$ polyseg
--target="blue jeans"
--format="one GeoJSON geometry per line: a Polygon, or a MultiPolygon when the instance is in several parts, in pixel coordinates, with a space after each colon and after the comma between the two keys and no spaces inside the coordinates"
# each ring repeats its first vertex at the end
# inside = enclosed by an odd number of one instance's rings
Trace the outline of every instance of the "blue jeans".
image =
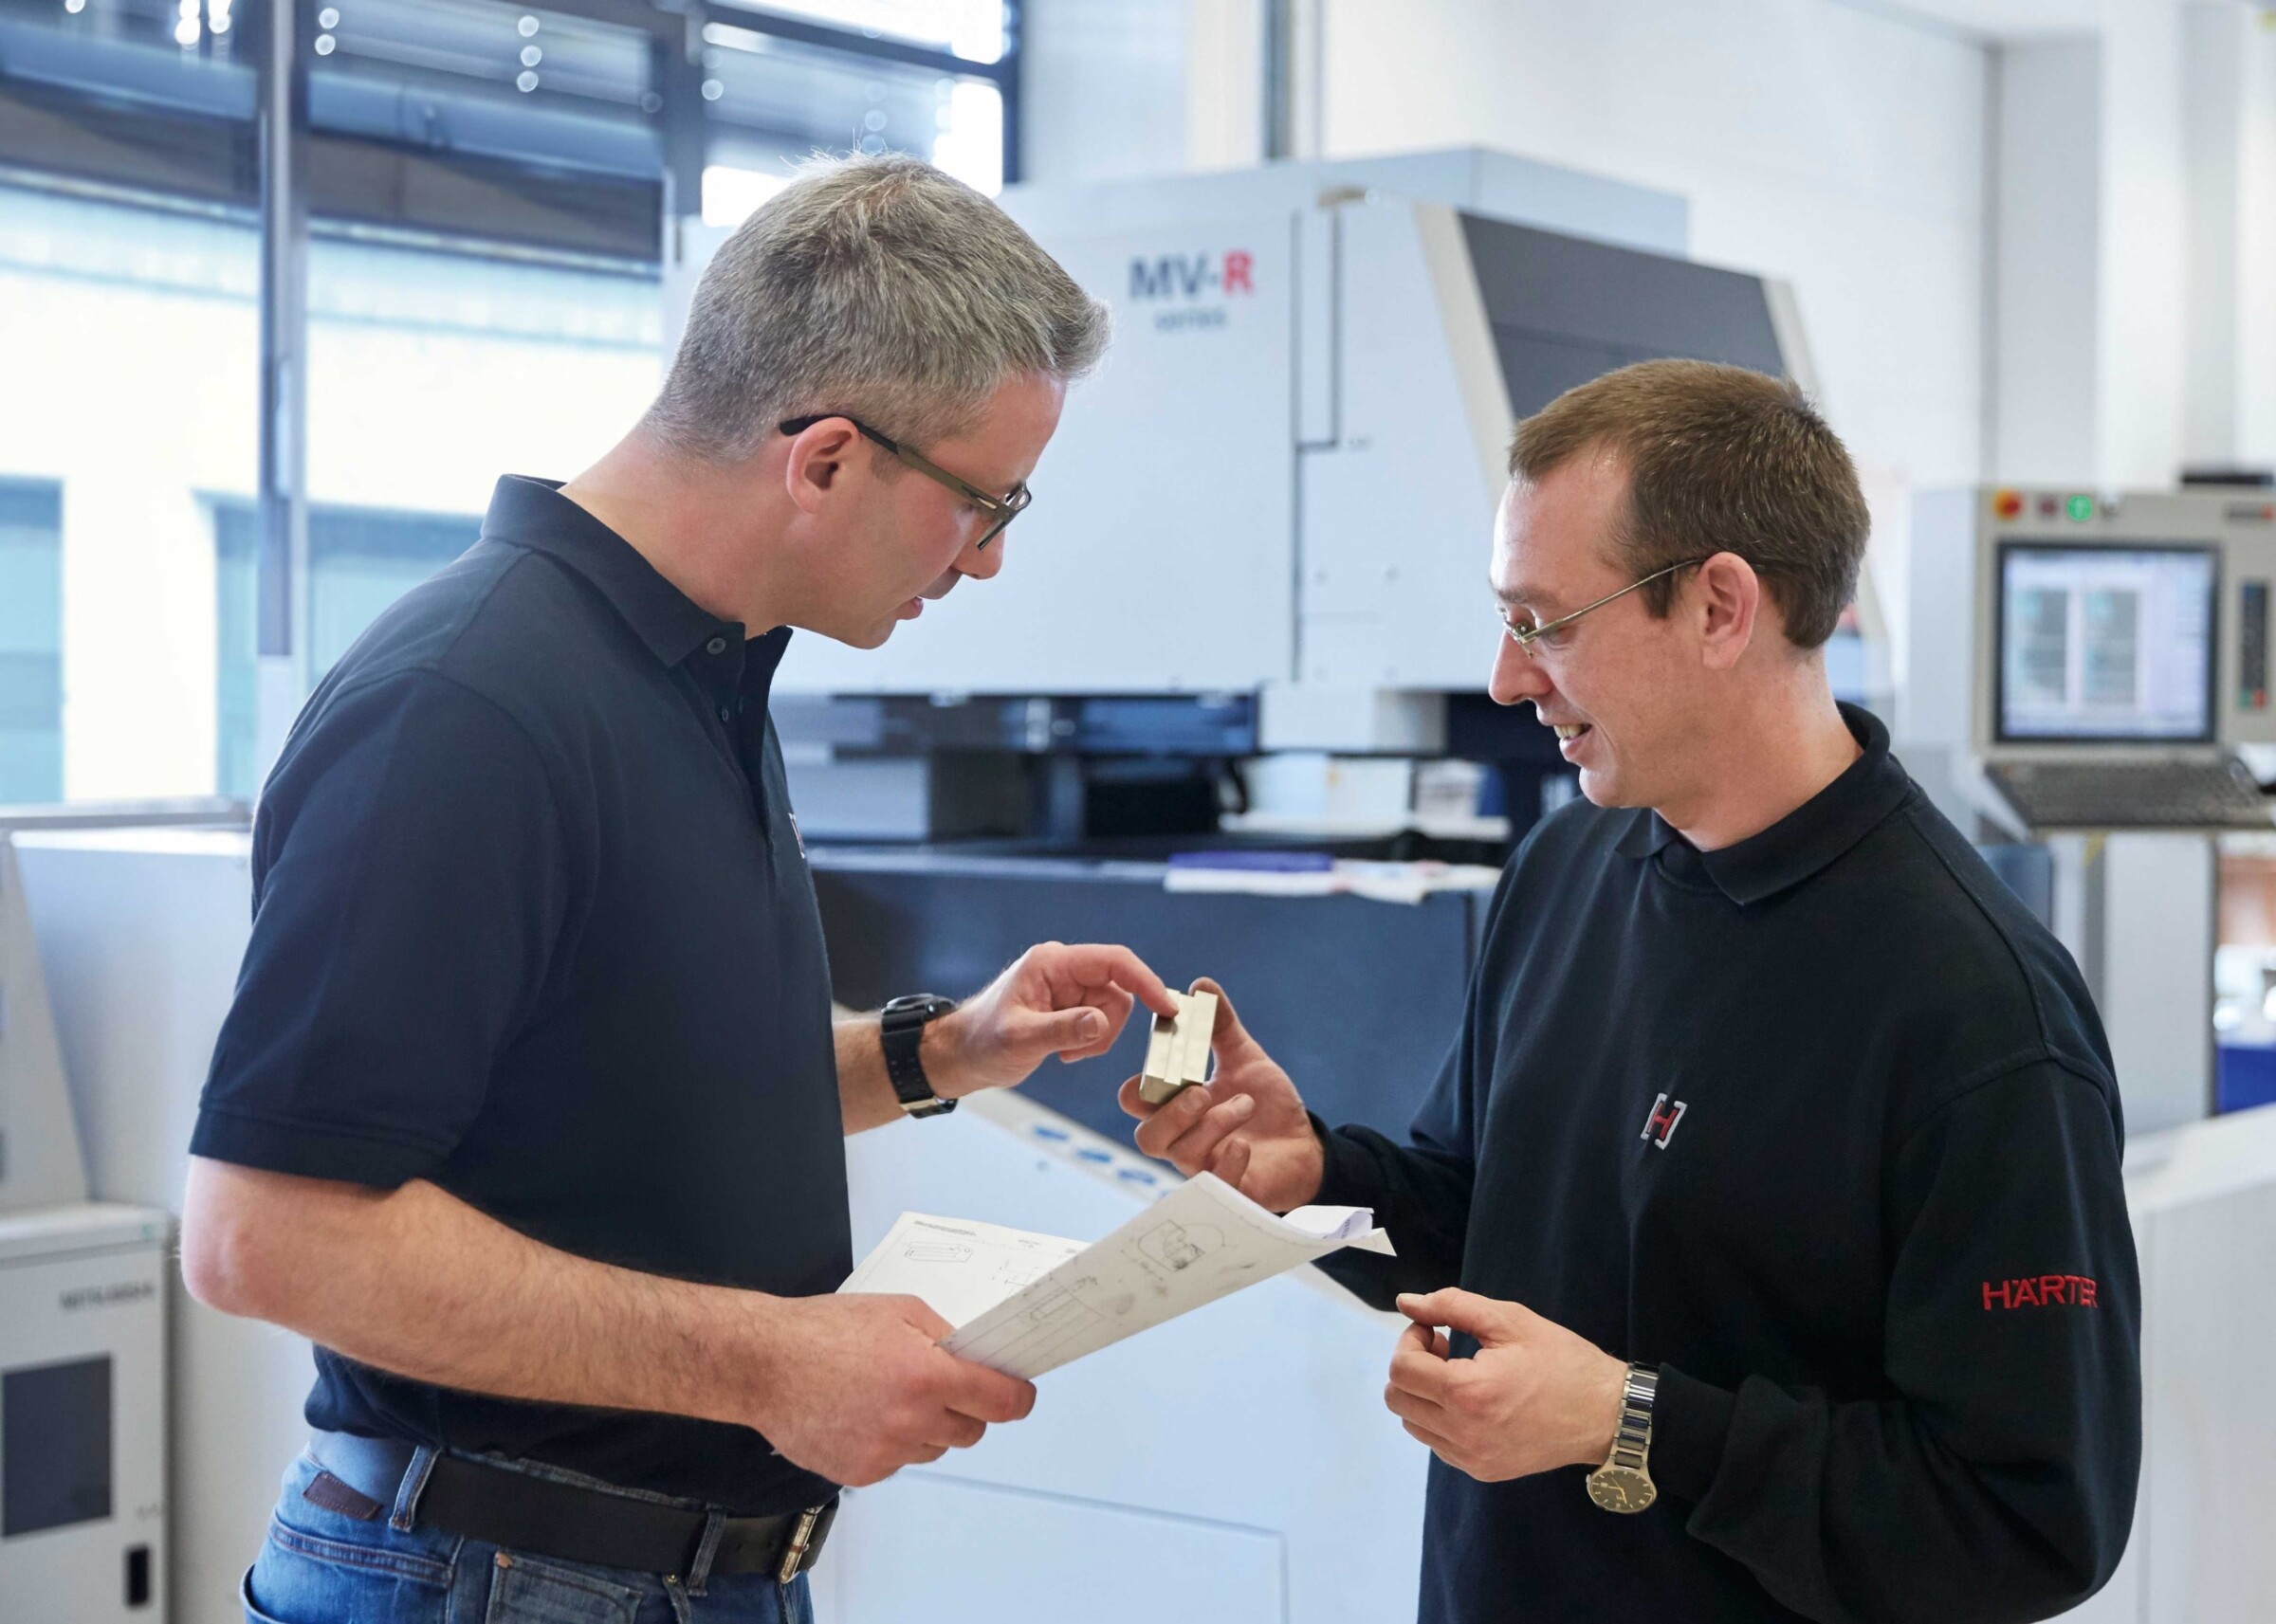
{"type": "MultiPolygon", "coordinates": [[[[805,1577],[782,1586],[772,1574],[711,1575],[692,1586],[678,1578],[582,1564],[507,1550],[395,1518],[365,1521],[309,1503],[303,1494],[320,1469],[305,1452],[286,1471],[267,1539],[243,1581],[241,1597],[248,1624],[814,1624],[805,1577]]],[[[518,1462],[519,1469],[572,1482],[590,1481],[518,1462]]]]}

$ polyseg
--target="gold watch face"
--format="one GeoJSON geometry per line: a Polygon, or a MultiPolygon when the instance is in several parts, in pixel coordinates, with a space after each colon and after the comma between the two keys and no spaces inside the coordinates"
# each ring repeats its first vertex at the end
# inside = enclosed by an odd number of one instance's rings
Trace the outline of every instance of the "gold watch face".
{"type": "Polygon", "coordinates": [[[1646,1471],[1607,1464],[1591,1472],[1587,1480],[1589,1496],[1601,1508],[1617,1513],[1642,1512],[1653,1504],[1657,1496],[1656,1487],[1646,1471]]]}

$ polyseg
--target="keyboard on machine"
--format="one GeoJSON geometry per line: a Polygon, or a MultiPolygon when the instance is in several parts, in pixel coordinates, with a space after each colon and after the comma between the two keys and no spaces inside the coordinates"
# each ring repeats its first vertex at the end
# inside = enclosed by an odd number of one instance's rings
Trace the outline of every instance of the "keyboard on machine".
{"type": "Polygon", "coordinates": [[[2242,761],[2229,758],[2197,760],[1995,762],[1986,765],[1987,776],[2027,825],[2038,830],[2271,828],[2270,803],[2242,761]]]}

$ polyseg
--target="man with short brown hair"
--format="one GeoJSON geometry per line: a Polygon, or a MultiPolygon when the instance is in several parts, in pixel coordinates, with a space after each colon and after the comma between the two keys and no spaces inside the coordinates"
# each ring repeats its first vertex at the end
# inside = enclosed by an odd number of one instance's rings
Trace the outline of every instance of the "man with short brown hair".
{"type": "Polygon", "coordinates": [[[1821,650],[1854,588],[1868,524],[1853,469],[1838,440],[1790,385],[1732,368],[1658,361],[1620,371],[1568,393],[1518,429],[1490,572],[1506,618],[1491,692],[1552,724],[1587,797],[1539,824],[1514,855],[1494,903],[1462,1028],[1406,1144],[1310,1118],[1294,1085],[1220,1002],[1216,1078],[1154,1112],[1125,1086],[1141,1148],[1223,1177],[1275,1211],[1316,1201],[1374,1206],[1400,1256],[1334,1259],[1328,1272],[1412,1322],[1391,1360],[1386,1401],[1432,1453],[1420,1615],[1429,1624],[1522,1620],[2000,1620],[2047,1618],[2106,1581],[2129,1532],[2139,1457],[2138,1283],[2119,1167],[2122,1125],[2107,1046],[2075,965],[1908,779],[1877,719],[1833,701],[1821,650]]]}

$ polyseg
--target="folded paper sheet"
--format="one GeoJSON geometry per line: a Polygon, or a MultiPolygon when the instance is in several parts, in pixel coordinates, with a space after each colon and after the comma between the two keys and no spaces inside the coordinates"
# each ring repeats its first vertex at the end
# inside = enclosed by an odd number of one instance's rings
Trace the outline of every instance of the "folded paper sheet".
{"type": "Polygon", "coordinates": [[[1367,1209],[1310,1206],[1278,1217],[1207,1173],[1185,1182],[1092,1246],[991,1225],[906,1213],[842,1286],[841,1291],[917,1295],[957,1329],[943,1345],[960,1357],[1029,1379],[1159,1323],[1347,1246],[1390,1255],[1394,1250],[1367,1209]]]}

